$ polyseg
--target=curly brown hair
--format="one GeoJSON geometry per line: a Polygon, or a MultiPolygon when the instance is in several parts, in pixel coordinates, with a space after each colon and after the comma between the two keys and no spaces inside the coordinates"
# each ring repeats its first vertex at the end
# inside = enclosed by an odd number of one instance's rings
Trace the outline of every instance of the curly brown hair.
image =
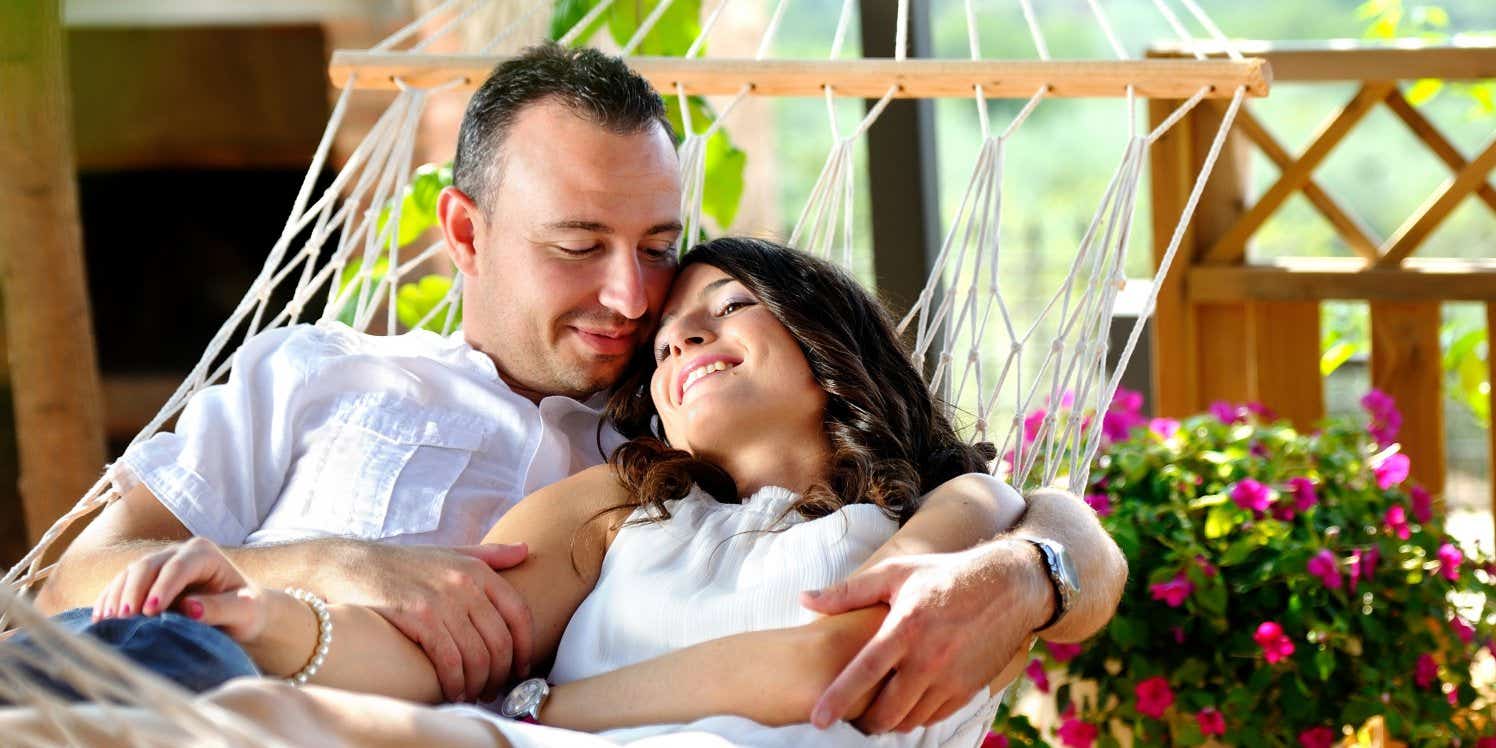
{"type": "MultiPolygon", "coordinates": [[[[745,286],[797,340],[814,377],[827,395],[823,424],[831,447],[830,474],[816,483],[789,509],[807,518],[825,516],[850,503],[872,503],[901,524],[916,512],[921,496],[941,483],[965,472],[985,472],[996,453],[991,444],[969,445],[959,437],[916,370],[885,308],[847,273],[826,262],[779,244],[759,239],[730,237],[699,244],[682,257],[681,268],[703,263],[719,269],[745,286]]],[[[657,415],[648,387],[656,362],[646,346],[634,358],[607,405],[610,421],[630,440],[614,451],[609,460],[637,506],[649,506],[657,518],[669,517],[664,502],[684,497],[694,484],[724,503],[739,502],[734,479],[719,467],[670,446],[653,429],[657,415]]]]}

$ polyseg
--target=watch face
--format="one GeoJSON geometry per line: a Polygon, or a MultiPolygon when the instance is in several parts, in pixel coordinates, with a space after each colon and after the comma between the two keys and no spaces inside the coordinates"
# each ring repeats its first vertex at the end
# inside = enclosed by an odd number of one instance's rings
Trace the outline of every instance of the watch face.
{"type": "Polygon", "coordinates": [[[533,707],[539,704],[546,690],[546,684],[542,679],[532,678],[517,685],[505,698],[501,707],[501,713],[506,717],[515,718],[528,714],[533,707]]]}
{"type": "Polygon", "coordinates": [[[1065,583],[1069,587],[1072,592],[1079,591],[1080,587],[1077,573],[1075,569],[1071,558],[1067,551],[1061,547],[1055,555],[1057,556],[1057,565],[1065,583]]]}

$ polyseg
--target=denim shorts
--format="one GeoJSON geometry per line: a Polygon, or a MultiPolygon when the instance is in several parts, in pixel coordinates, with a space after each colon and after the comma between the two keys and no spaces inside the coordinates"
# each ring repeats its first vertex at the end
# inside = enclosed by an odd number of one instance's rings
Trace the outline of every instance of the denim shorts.
{"type": "MultiPolygon", "coordinates": [[[[76,608],[54,616],[51,620],[66,630],[92,637],[146,669],[193,692],[207,691],[237,677],[260,675],[259,671],[241,646],[222,631],[173,612],[165,612],[159,615],[109,619],[93,623],[91,608],[76,608]]],[[[27,668],[39,684],[45,684],[63,698],[83,701],[82,696],[65,682],[59,682],[31,668],[27,668]]],[[[0,644],[0,658],[11,647],[37,648],[36,644],[24,630],[0,644]]]]}

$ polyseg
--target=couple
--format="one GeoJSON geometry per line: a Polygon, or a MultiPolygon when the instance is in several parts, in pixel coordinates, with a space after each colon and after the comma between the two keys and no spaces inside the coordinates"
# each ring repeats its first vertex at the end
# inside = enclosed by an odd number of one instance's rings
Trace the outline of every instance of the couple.
{"type": "MultiPolygon", "coordinates": [[[[213,621],[240,639],[263,672],[291,676],[319,663],[310,680],[423,701],[493,699],[505,684],[547,661],[557,689],[539,708],[540,721],[589,731],[733,713],[718,727],[730,737],[755,724],[831,723],[859,714],[870,732],[931,726],[931,736],[971,723],[1033,630],[1071,641],[1092,633],[1111,614],[1126,571],[1115,548],[1076,498],[1050,491],[1032,497],[1021,528],[1041,541],[996,536],[1024,509],[1009,489],[962,472],[981,472],[984,456],[960,444],[939,416],[872,300],[837,272],[767,244],[725,239],[689,255],[668,305],[664,297],[675,274],[679,175],[659,97],[616,59],[543,47],[501,66],[470,103],[441,217],[448,248],[466,280],[463,334],[372,338],[334,327],[295,328],[260,336],[239,352],[231,380],[196,397],[171,433],[129,451],[114,471],[124,494],[71,547],[38,602],[55,611],[94,601],[91,625],[176,626],[199,638],[213,621]],[[303,587],[331,602],[327,624],[277,588],[303,587]],[[830,590],[805,604],[828,617],[811,622],[795,593],[825,586],[830,590]],[[1068,544],[1079,575],[1053,562],[1068,544]],[[313,656],[324,627],[331,636],[324,662],[313,656]],[[603,391],[620,434],[602,424],[603,391]],[[657,359],[634,350],[654,332],[657,359]],[[648,440],[654,408],[666,442],[648,440]],[[489,539],[516,545],[471,545],[491,526],[489,539]]],[[[491,723],[336,690],[281,690],[265,683],[222,689],[210,697],[289,722],[310,714],[319,729],[422,728],[494,740],[491,723]]],[[[515,690],[519,706],[536,707],[542,683],[515,690]]]]}

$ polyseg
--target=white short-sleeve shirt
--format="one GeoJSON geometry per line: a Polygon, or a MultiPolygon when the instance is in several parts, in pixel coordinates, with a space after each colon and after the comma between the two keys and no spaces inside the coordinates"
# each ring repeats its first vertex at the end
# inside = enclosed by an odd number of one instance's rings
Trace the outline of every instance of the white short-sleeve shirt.
{"type": "Polygon", "coordinates": [[[602,421],[603,394],[583,403],[561,396],[546,397],[537,404],[513,392],[500,378],[492,360],[466,343],[460,331],[447,338],[424,330],[397,336],[366,336],[336,322],[271,330],[249,340],[236,352],[227,382],[204,389],[188,402],[173,432],[164,432],[131,447],[112,468],[116,486],[124,490],[143,482],[192,533],[232,547],[341,535],[409,544],[468,544],[478,542],[501,515],[527,494],[602,461],[623,439],[602,421]]]}

